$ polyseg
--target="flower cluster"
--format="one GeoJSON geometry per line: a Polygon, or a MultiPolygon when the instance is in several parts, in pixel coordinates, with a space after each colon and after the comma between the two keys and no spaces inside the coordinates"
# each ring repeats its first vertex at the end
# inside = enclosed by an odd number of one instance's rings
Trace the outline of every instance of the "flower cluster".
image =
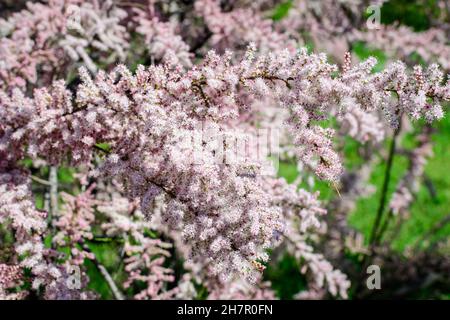
{"type": "MultiPolygon", "coordinates": [[[[74,62],[82,61],[92,72],[98,70],[94,60],[98,61],[114,54],[121,60],[125,60],[125,51],[128,46],[126,29],[119,24],[125,16],[125,11],[113,6],[113,1],[105,1],[101,6],[97,1],[61,0],[52,0],[47,4],[27,2],[27,9],[13,14],[8,19],[0,19],[0,88],[6,89],[16,87],[25,88],[27,84],[42,85],[48,85],[66,69],[66,65],[71,63],[73,69],[74,62]]],[[[112,56],[113,61],[117,60],[112,56]]]]}
{"type": "Polygon", "coordinates": [[[256,46],[265,52],[276,51],[282,48],[288,48],[291,52],[295,51],[296,45],[294,41],[286,34],[275,31],[271,20],[263,17],[260,13],[250,8],[245,8],[239,7],[231,11],[226,12],[222,9],[218,0],[196,0],[194,6],[196,14],[203,18],[206,26],[211,34],[209,41],[210,47],[220,52],[224,52],[226,49],[245,46],[254,42],[256,46]]]}
{"type": "MultiPolygon", "coordinates": [[[[92,299],[96,295],[86,289],[89,282],[86,270],[92,263],[105,280],[115,298],[123,299],[125,295],[138,299],[196,298],[203,287],[210,299],[272,299],[276,297],[263,273],[270,259],[270,249],[285,250],[300,263],[300,272],[308,282],[308,291],[298,293],[298,298],[347,297],[351,280],[326,258],[336,255],[318,239],[338,238],[349,246],[361,246],[362,236],[350,239],[346,224],[341,221],[359,197],[370,192],[367,182],[373,155],[391,131],[398,132],[402,121],[426,120],[427,124],[444,117],[444,105],[450,101],[450,81],[437,64],[410,68],[402,61],[391,62],[381,72],[373,72],[377,62],[373,57],[354,65],[347,46],[338,55],[342,65],[332,64],[325,53],[314,53],[302,47],[301,31],[309,28],[314,42],[330,44],[331,38],[348,42],[372,39],[376,33],[359,33],[353,30],[355,13],[363,7],[362,1],[323,1],[314,8],[312,2],[292,1],[292,9],[284,21],[276,22],[266,16],[272,2],[197,0],[193,2],[155,0],[123,2],[92,0],[51,0],[46,3],[28,3],[26,8],[0,20],[0,226],[0,242],[4,239],[3,228],[13,235],[12,251],[0,257],[0,298],[24,298],[27,292],[18,287],[27,280],[39,297],[50,299],[92,299]],[[277,176],[275,168],[267,167],[268,159],[281,150],[285,159],[298,161],[299,177],[313,186],[315,177],[341,189],[343,195],[327,206],[319,200],[319,194],[277,176]],[[91,245],[103,240],[118,249],[123,281],[118,285],[91,245]],[[366,164],[351,172],[345,172],[342,149],[336,141],[350,137],[364,146],[366,164]],[[264,147],[247,136],[265,127],[281,131],[281,140],[269,139],[264,147]],[[73,167],[76,179],[58,183],[58,167],[73,167]]],[[[391,213],[405,215],[431,149],[430,135],[426,132],[410,155],[411,166],[390,201],[391,213]]],[[[446,50],[423,49],[420,56],[445,66],[448,50],[440,32],[431,30],[392,47],[390,27],[375,42],[393,55],[408,56],[424,41],[442,45],[446,50]]],[[[398,28],[391,32],[412,33],[398,28]]]]}
{"type": "Polygon", "coordinates": [[[18,299],[24,297],[24,292],[18,294],[14,293],[7,292],[7,289],[14,287],[18,284],[22,277],[22,269],[16,265],[12,265],[0,264],[0,300],[13,300],[18,299]]]}
{"type": "Polygon", "coordinates": [[[136,23],[136,31],[143,36],[149,53],[154,59],[159,61],[179,63],[188,67],[192,65],[191,59],[192,55],[189,51],[189,46],[185,43],[183,39],[177,32],[177,25],[173,23],[161,21],[158,17],[155,11],[155,5],[150,0],[148,7],[145,11],[140,8],[134,8],[135,14],[134,19],[136,23]]]}

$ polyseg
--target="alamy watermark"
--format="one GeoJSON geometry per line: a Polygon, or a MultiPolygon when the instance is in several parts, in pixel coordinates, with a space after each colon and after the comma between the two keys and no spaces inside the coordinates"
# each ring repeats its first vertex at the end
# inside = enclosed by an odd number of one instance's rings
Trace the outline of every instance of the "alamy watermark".
{"type": "Polygon", "coordinates": [[[242,174],[252,174],[252,168],[256,169],[259,175],[269,175],[278,170],[279,160],[279,148],[280,129],[276,127],[266,127],[247,129],[224,130],[221,127],[202,123],[192,130],[179,131],[179,137],[178,150],[195,165],[221,164],[230,165],[237,165],[243,168],[248,168],[247,172],[242,174]]]}
{"type": "Polygon", "coordinates": [[[77,265],[67,265],[66,267],[66,271],[68,276],[66,280],[66,285],[68,289],[73,290],[80,290],[81,288],[81,270],[79,266],[77,265]]]}
{"type": "Polygon", "coordinates": [[[69,5],[66,10],[65,15],[67,16],[67,20],[66,25],[68,29],[77,30],[81,29],[81,10],[79,6],[75,5],[69,5]]]}
{"type": "Polygon", "coordinates": [[[369,267],[368,265],[366,272],[370,275],[367,279],[366,281],[366,285],[369,290],[380,290],[381,288],[381,270],[380,266],[376,265],[370,265],[369,267]]]}
{"type": "Polygon", "coordinates": [[[369,15],[366,22],[366,25],[369,30],[379,30],[381,27],[381,5],[379,4],[374,4],[367,7],[366,12],[369,15]]]}

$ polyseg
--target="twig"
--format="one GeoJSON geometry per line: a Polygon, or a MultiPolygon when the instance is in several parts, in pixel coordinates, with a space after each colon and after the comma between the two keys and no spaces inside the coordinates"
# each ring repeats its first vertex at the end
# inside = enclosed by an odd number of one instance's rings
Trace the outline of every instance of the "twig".
{"type": "Polygon", "coordinates": [[[256,75],[243,78],[243,80],[255,80],[259,78],[260,78],[272,81],[278,80],[284,82],[284,83],[288,89],[291,89],[292,87],[289,81],[294,80],[292,77],[288,77],[287,79],[280,78],[280,77],[263,73],[264,74],[256,74],[256,75]]]}
{"type": "Polygon", "coordinates": [[[92,239],[89,239],[90,242],[101,243],[108,243],[115,242],[122,243],[125,241],[122,239],[113,237],[101,236],[96,236],[94,235],[92,239]]]}
{"type": "Polygon", "coordinates": [[[373,242],[373,245],[377,245],[381,240],[383,236],[383,235],[386,231],[389,224],[390,220],[393,216],[393,211],[391,210],[390,209],[379,231],[375,236],[375,238],[373,242]]]}
{"type": "Polygon", "coordinates": [[[109,286],[116,300],[124,300],[124,298],[122,294],[117,287],[114,281],[104,266],[97,261],[96,265],[102,275],[105,279],[109,286]]]}
{"type": "Polygon", "coordinates": [[[355,295],[359,294],[362,288],[363,278],[366,274],[364,272],[368,265],[368,258],[374,255],[375,245],[374,241],[378,231],[382,218],[386,204],[388,187],[390,181],[393,162],[394,157],[396,149],[396,139],[399,134],[401,130],[401,115],[400,120],[398,126],[394,132],[390,146],[389,151],[381,194],[380,200],[374,224],[372,228],[371,233],[369,240],[369,250],[368,254],[364,255],[363,259],[361,263],[362,268],[361,279],[356,284],[354,291],[355,295]]]}
{"type": "Polygon", "coordinates": [[[432,200],[436,200],[437,196],[437,193],[436,188],[432,180],[425,174],[423,175],[424,183],[424,184],[428,191],[432,199],[432,200]]]}
{"type": "Polygon", "coordinates": [[[33,175],[31,175],[31,179],[36,182],[46,186],[50,186],[51,185],[49,181],[45,180],[33,175]]]}
{"type": "Polygon", "coordinates": [[[51,166],[50,169],[49,175],[50,195],[50,211],[52,216],[53,216],[57,215],[58,211],[58,179],[57,174],[58,168],[54,166],[51,166]]]}
{"type": "Polygon", "coordinates": [[[127,7],[137,8],[141,9],[145,11],[148,10],[148,7],[142,4],[138,3],[129,2],[123,1],[125,2],[118,2],[117,4],[118,6],[127,7]]]}
{"type": "Polygon", "coordinates": [[[81,244],[84,250],[92,254],[94,258],[92,260],[95,265],[104,278],[110,288],[112,293],[116,300],[124,300],[124,296],[118,288],[116,284],[107,270],[98,260],[95,255],[86,244],[81,244]]]}
{"type": "Polygon", "coordinates": [[[450,223],[450,213],[445,216],[439,221],[422,236],[423,237],[418,238],[414,246],[414,250],[416,251],[419,249],[419,245],[429,237],[436,234],[436,232],[444,227],[449,223],[450,223]]]}
{"type": "Polygon", "coordinates": [[[401,119],[399,125],[394,132],[389,150],[387,162],[381,194],[380,200],[375,221],[373,226],[369,240],[369,245],[372,251],[374,243],[381,221],[383,215],[387,200],[387,193],[391,176],[393,161],[395,155],[396,143],[396,139],[401,129],[400,125],[401,119]]]}

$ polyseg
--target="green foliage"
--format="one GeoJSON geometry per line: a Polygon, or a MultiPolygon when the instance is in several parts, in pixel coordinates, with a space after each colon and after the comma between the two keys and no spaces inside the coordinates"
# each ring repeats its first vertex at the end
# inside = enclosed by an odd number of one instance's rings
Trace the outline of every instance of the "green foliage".
{"type": "Polygon", "coordinates": [[[297,178],[298,174],[297,166],[294,162],[280,161],[279,164],[278,174],[280,177],[284,177],[288,183],[292,183],[297,178]]]}
{"type": "MultiPolygon", "coordinates": [[[[356,203],[356,210],[349,215],[349,223],[354,227],[362,232],[366,240],[369,238],[370,234],[377,212],[381,195],[381,187],[383,184],[386,167],[386,162],[384,157],[380,157],[378,163],[374,168],[371,176],[368,182],[376,187],[376,192],[367,198],[360,198],[356,203]]],[[[395,156],[393,162],[391,173],[390,183],[388,187],[387,198],[389,200],[398,183],[406,171],[408,163],[407,159],[399,156],[395,156]]],[[[386,145],[390,143],[390,138],[386,143],[386,145]]]]}
{"type": "Polygon", "coordinates": [[[282,19],[287,16],[292,6],[292,0],[288,0],[290,1],[283,2],[279,4],[274,8],[272,12],[271,17],[274,21],[278,21],[282,19]]]}
{"type": "Polygon", "coordinates": [[[360,142],[356,141],[356,140],[349,137],[345,137],[344,140],[344,144],[342,150],[343,155],[342,159],[344,163],[345,168],[352,170],[363,165],[365,160],[361,157],[361,155],[359,151],[363,147],[360,142]]]}
{"type": "MultiPolygon", "coordinates": [[[[425,170],[426,181],[420,181],[420,187],[410,211],[410,215],[406,220],[392,243],[393,248],[399,251],[403,251],[409,246],[413,246],[437,223],[450,214],[449,206],[450,200],[450,177],[447,173],[449,167],[448,162],[450,158],[450,149],[447,144],[450,139],[450,120],[448,116],[441,121],[436,123],[435,127],[437,131],[433,136],[433,150],[434,156],[428,160],[425,170]]],[[[349,217],[350,224],[360,230],[367,238],[373,224],[380,197],[379,190],[384,177],[385,163],[381,162],[375,168],[371,177],[370,182],[377,187],[377,193],[366,199],[360,199],[357,203],[357,208],[349,217]]],[[[405,171],[408,163],[404,157],[397,155],[394,159],[391,182],[389,186],[388,201],[399,180],[405,171]]],[[[438,231],[428,240],[433,241],[450,236],[450,223],[438,231]]],[[[415,145],[414,134],[410,132],[402,141],[401,146],[411,150],[415,145]]],[[[387,233],[393,232],[394,221],[390,225],[387,233]]],[[[422,123],[415,123],[415,130],[420,130],[422,123]]],[[[430,243],[419,243],[422,248],[430,243]]]]}
{"type": "Polygon", "coordinates": [[[58,178],[58,183],[63,183],[61,184],[67,183],[65,184],[70,184],[74,183],[74,179],[73,174],[77,171],[73,168],[67,167],[61,167],[59,168],[58,169],[58,174],[57,172],[58,178]]]}
{"type": "MultiPolygon", "coordinates": [[[[425,168],[425,175],[427,178],[427,184],[421,181],[420,188],[411,209],[411,216],[404,224],[402,231],[397,238],[393,245],[397,250],[402,250],[408,246],[414,244],[431,228],[445,217],[450,216],[450,210],[449,206],[450,200],[450,176],[448,172],[450,168],[449,162],[450,156],[450,149],[448,144],[450,140],[450,119],[448,115],[445,118],[435,124],[436,132],[433,136],[433,157],[429,159],[425,168]]],[[[439,230],[431,236],[430,241],[434,241],[445,238],[450,236],[450,224],[447,224],[445,227],[439,230]]],[[[423,247],[430,243],[421,243],[420,246],[423,247]]]]}
{"type": "Polygon", "coordinates": [[[99,295],[101,299],[105,299],[109,300],[113,299],[113,295],[108,285],[104,279],[100,272],[92,261],[85,259],[84,265],[87,271],[87,275],[89,278],[88,289],[89,289],[95,292],[99,295]]]}
{"type": "MultiPolygon", "coordinates": [[[[103,243],[90,243],[89,247],[95,255],[97,259],[109,272],[116,283],[122,283],[125,279],[125,274],[123,270],[123,260],[120,256],[120,246],[119,246],[113,242],[107,242],[103,243]]],[[[113,297],[111,290],[104,279],[103,275],[100,272],[97,267],[92,261],[85,259],[84,265],[86,266],[88,275],[90,280],[88,287],[98,293],[102,299],[112,299],[113,297]]]]}
{"type": "Polygon", "coordinates": [[[40,193],[34,195],[35,201],[35,205],[37,209],[42,210],[44,209],[44,195],[40,193]]]}
{"type": "Polygon", "coordinates": [[[382,50],[378,49],[374,49],[369,46],[363,42],[356,42],[352,44],[352,49],[353,53],[357,55],[357,56],[360,60],[364,60],[370,57],[374,57],[377,59],[377,63],[374,68],[372,72],[379,72],[383,70],[386,64],[387,58],[385,54],[382,50]]]}
{"type": "Polygon", "coordinates": [[[381,22],[384,24],[389,24],[398,23],[412,27],[416,31],[422,31],[430,28],[432,22],[429,18],[437,17],[440,13],[440,9],[438,6],[438,0],[395,0],[390,0],[383,5],[381,9],[381,22]]]}
{"type": "Polygon", "coordinates": [[[104,150],[102,151],[109,152],[111,150],[111,146],[107,143],[98,143],[94,145],[99,149],[104,150]]]}
{"type": "Polygon", "coordinates": [[[307,288],[306,285],[306,281],[304,277],[300,272],[300,266],[294,257],[285,254],[279,261],[271,263],[265,271],[264,275],[266,279],[272,282],[272,286],[278,298],[283,299],[292,299],[294,295],[307,288]]]}

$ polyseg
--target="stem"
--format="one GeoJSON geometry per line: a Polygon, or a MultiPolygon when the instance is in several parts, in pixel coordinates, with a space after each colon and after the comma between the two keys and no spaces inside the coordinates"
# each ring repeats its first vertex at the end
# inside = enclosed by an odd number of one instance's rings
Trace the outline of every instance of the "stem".
{"type": "Polygon", "coordinates": [[[389,150],[387,162],[381,194],[380,200],[374,224],[371,233],[369,240],[369,247],[373,248],[374,243],[382,218],[386,204],[387,197],[387,193],[391,176],[393,161],[395,155],[396,143],[396,139],[401,129],[400,123],[398,127],[394,132],[389,150]]]}
{"type": "Polygon", "coordinates": [[[36,182],[46,186],[50,186],[51,185],[49,181],[42,179],[34,175],[31,175],[31,179],[36,182]]]}
{"type": "Polygon", "coordinates": [[[276,76],[265,74],[259,74],[252,76],[243,78],[243,80],[255,80],[259,78],[272,81],[277,80],[284,82],[287,88],[290,89],[292,88],[291,84],[288,82],[294,79],[291,77],[289,77],[286,79],[281,78],[276,76]]]}
{"type": "Polygon", "coordinates": [[[58,168],[54,166],[52,166],[51,165],[49,174],[50,194],[50,211],[52,216],[53,216],[57,215],[58,211],[58,179],[57,174],[58,168]]]}
{"type": "Polygon", "coordinates": [[[81,244],[83,248],[86,252],[92,253],[94,257],[93,262],[96,266],[99,271],[102,275],[110,288],[112,293],[116,300],[124,300],[124,296],[118,288],[116,284],[107,270],[97,259],[95,255],[86,244],[81,244]]]}
{"type": "Polygon", "coordinates": [[[125,2],[120,2],[117,4],[118,6],[127,7],[137,8],[141,9],[145,11],[148,10],[148,7],[145,5],[138,3],[129,2],[123,1],[125,2]]]}
{"type": "Polygon", "coordinates": [[[366,276],[365,271],[367,267],[369,262],[368,260],[370,256],[373,256],[375,247],[374,241],[378,231],[386,204],[387,194],[389,184],[391,176],[392,166],[396,148],[396,139],[399,134],[401,130],[401,116],[399,117],[400,121],[398,126],[394,132],[390,146],[389,151],[381,194],[380,200],[374,224],[372,228],[371,233],[369,240],[369,250],[368,254],[364,255],[363,259],[361,263],[362,271],[360,279],[356,284],[354,292],[356,296],[361,293],[362,285],[364,277],[366,276]]]}
{"type": "Polygon", "coordinates": [[[122,294],[118,288],[117,287],[114,281],[111,276],[108,272],[106,268],[101,264],[97,261],[96,265],[102,275],[105,279],[105,280],[108,284],[116,300],[124,300],[124,298],[122,294]]]}
{"type": "Polygon", "coordinates": [[[393,217],[393,211],[391,210],[389,210],[388,214],[383,223],[378,233],[378,234],[375,235],[374,242],[373,244],[376,245],[380,242],[383,236],[383,235],[387,229],[388,226],[391,218],[393,217]]]}

